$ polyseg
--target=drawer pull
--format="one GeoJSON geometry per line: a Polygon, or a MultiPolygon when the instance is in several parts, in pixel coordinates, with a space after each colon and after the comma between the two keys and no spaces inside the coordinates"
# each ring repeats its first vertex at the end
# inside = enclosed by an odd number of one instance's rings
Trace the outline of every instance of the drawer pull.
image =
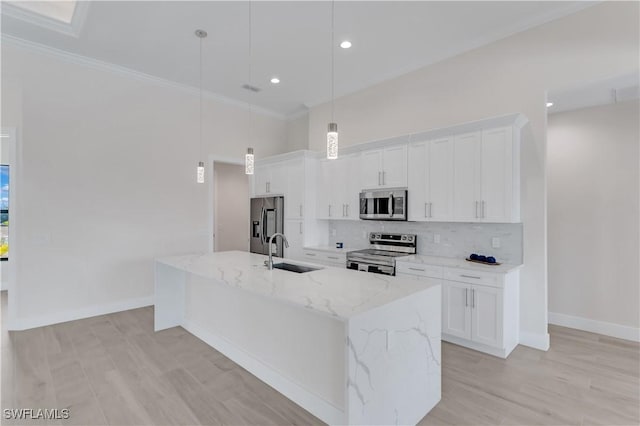
{"type": "Polygon", "coordinates": [[[316,256],[316,254],[314,253],[305,253],[305,255],[310,256],[316,256]]]}
{"type": "Polygon", "coordinates": [[[461,274],[460,276],[465,278],[480,279],[482,278],[478,276],[473,276],[461,274]]]}
{"type": "Polygon", "coordinates": [[[425,272],[425,269],[415,268],[409,267],[408,269],[415,271],[425,272]]]}

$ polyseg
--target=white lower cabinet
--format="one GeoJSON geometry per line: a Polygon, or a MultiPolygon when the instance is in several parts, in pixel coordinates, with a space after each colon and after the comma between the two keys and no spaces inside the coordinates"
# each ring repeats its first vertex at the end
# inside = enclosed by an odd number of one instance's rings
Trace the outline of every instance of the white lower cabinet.
{"type": "Polygon", "coordinates": [[[303,251],[304,241],[304,220],[285,220],[284,227],[284,233],[286,236],[290,247],[285,247],[284,257],[292,259],[303,259],[304,257],[303,251]]]}
{"type": "Polygon", "coordinates": [[[317,263],[323,265],[341,268],[346,268],[346,253],[340,252],[335,252],[305,248],[303,251],[303,256],[304,260],[313,263],[317,263]]]}
{"type": "Polygon", "coordinates": [[[506,358],[519,342],[519,270],[516,269],[503,273],[430,265],[397,261],[397,275],[431,278],[442,278],[442,340],[501,357],[506,358]]]}

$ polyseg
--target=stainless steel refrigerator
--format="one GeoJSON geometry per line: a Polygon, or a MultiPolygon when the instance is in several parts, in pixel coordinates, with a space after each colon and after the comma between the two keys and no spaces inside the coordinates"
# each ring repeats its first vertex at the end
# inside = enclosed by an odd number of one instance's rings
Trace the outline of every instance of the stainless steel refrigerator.
{"type": "MultiPolygon", "coordinates": [[[[284,232],[284,196],[275,197],[251,198],[250,223],[250,250],[252,253],[269,254],[269,238],[275,233],[284,232]]],[[[277,248],[273,252],[273,256],[284,257],[282,238],[277,238],[273,240],[277,248]]]]}

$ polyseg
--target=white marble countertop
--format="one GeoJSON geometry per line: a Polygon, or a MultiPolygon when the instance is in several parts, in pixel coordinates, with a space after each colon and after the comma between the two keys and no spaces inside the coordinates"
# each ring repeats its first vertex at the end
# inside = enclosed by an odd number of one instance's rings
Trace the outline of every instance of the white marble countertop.
{"type": "Polygon", "coordinates": [[[520,269],[523,265],[502,264],[500,265],[487,265],[466,261],[465,259],[451,258],[432,256],[420,255],[419,254],[396,258],[396,262],[406,262],[410,263],[437,266],[453,267],[458,268],[478,271],[499,273],[504,274],[516,269],[520,269]]]}
{"type": "MultiPolygon", "coordinates": [[[[321,313],[343,321],[362,313],[440,284],[440,279],[413,280],[408,278],[389,276],[317,265],[323,269],[305,273],[298,273],[275,269],[270,271],[263,265],[268,256],[238,251],[204,253],[161,258],[156,261],[199,276],[211,279],[230,286],[321,313]]],[[[274,263],[285,261],[296,264],[313,265],[309,263],[279,258],[274,258],[274,263]]]]}

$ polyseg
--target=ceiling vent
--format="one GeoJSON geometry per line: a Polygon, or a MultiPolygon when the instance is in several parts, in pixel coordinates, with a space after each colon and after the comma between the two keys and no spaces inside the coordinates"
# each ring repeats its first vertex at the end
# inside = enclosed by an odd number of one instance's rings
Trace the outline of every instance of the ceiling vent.
{"type": "Polygon", "coordinates": [[[252,92],[257,93],[261,91],[261,89],[255,86],[253,86],[249,84],[245,84],[241,87],[252,92]]]}

